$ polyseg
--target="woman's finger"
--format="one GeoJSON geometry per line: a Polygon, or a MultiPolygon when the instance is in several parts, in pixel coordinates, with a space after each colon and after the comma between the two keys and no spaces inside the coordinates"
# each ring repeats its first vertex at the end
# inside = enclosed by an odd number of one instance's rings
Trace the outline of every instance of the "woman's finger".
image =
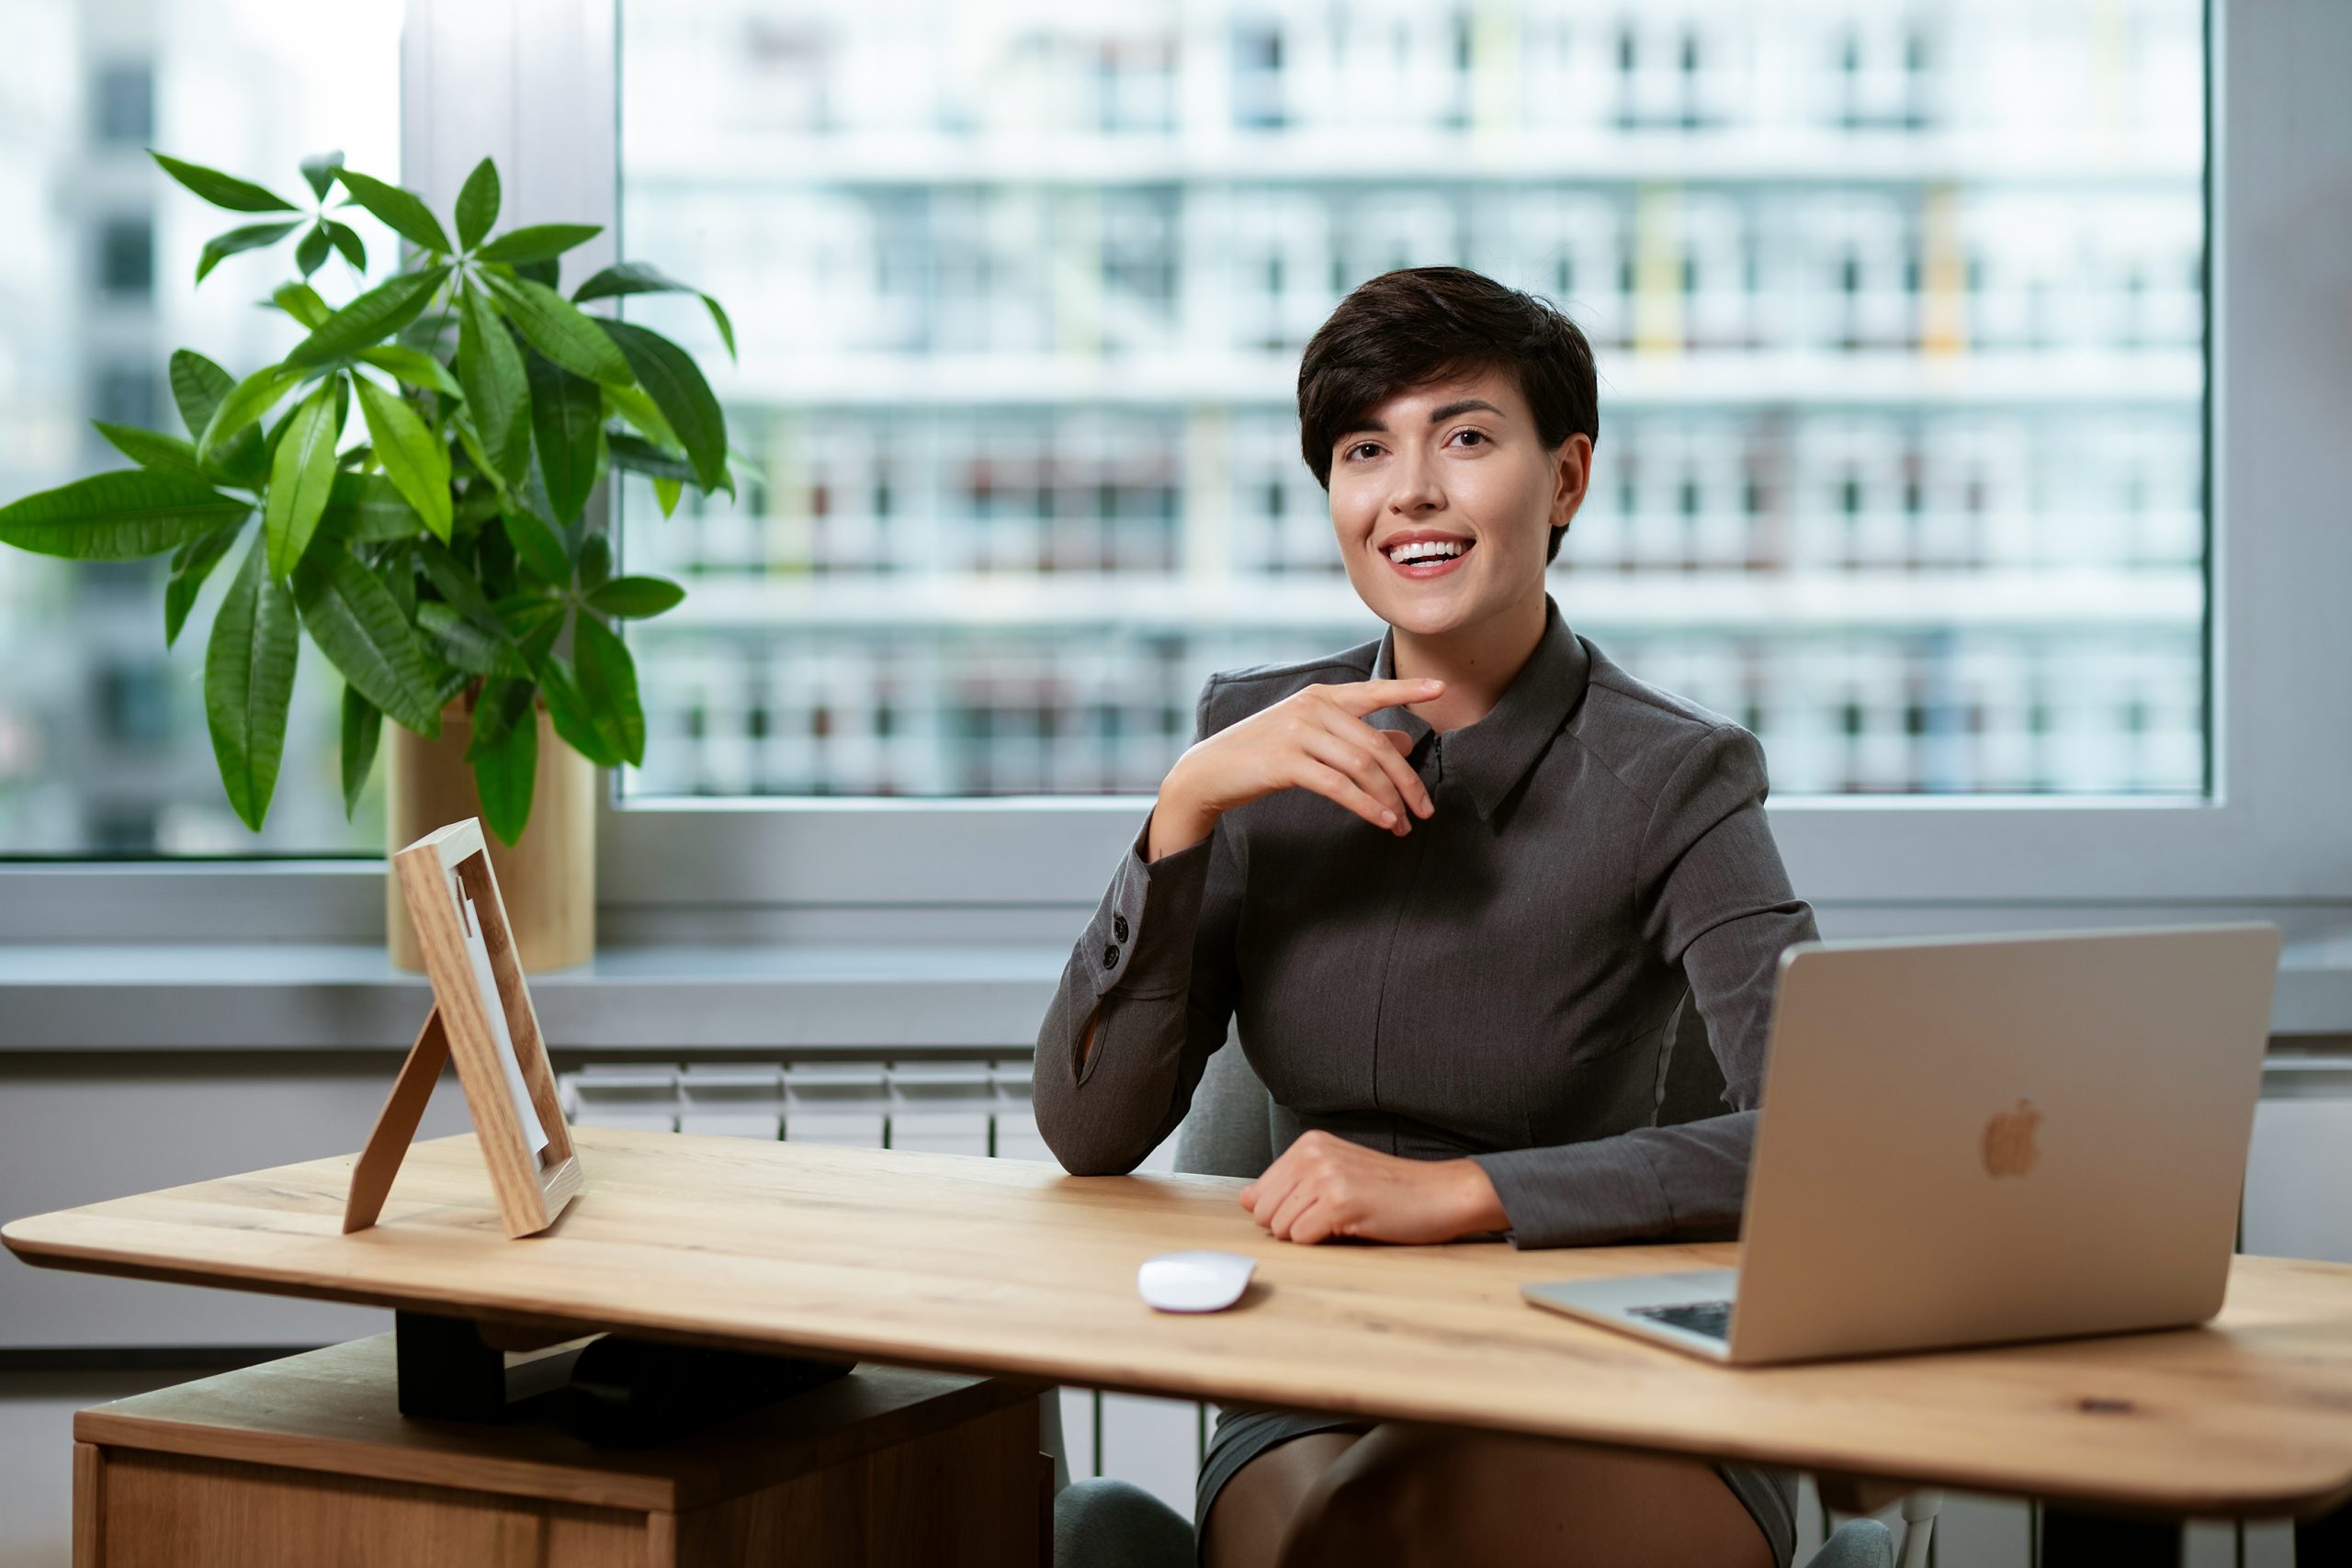
{"type": "Polygon", "coordinates": [[[1293,1224],[1287,1239],[1301,1245],[1316,1245],[1340,1233],[1335,1206],[1328,1201],[1317,1199],[1307,1207],[1293,1224]]]}
{"type": "Polygon", "coordinates": [[[1433,804],[1423,783],[1394,744],[1379,739],[1385,734],[1396,733],[1379,730],[1359,718],[1342,716],[1336,720],[1343,738],[1354,740],[1384,771],[1399,795],[1401,803],[1423,818],[1433,813],[1433,804]]]}
{"type": "MultiPolygon", "coordinates": [[[[1328,731],[1317,731],[1303,739],[1303,749],[1311,756],[1345,774],[1366,795],[1396,818],[1396,826],[1393,830],[1401,833],[1408,829],[1411,807],[1377,756],[1364,747],[1328,731]]],[[[1388,748],[1382,746],[1379,752],[1388,755],[1388,748]]]]}
{"type": "Polygon", "coordinates": [[[1376,827],[1394,831],[1404,825],[1395,809],[1382,805],[1337,769],[1311,756],[1302,756],[1294,784],[1333,800],[1376,827]]]}
{"type": "Polygon", "coordinates": [[[1272,1234],[1278,1238],[1291,1240],[1293,1230],[1298,1221],[1315,1202],[1317,1195],[1308,1184],[1302,1182],[1292,1187],[1266,1222],[1272,1234]]]}
{"type": "Polygon", "coordinates": [[[1319,688],[1353,716],[1361,716],[1385,707],[1431,701],[1443,693],[1444,682],[1432,677],[1408,680],[1387,679],[1330,684],[1319,688]]]}
{"type": "Polygon", "coordinates": [[[1261,1225],[1269,1224],[1275,1209],[1295,1183],[1295,1173],[1286,1169],[1279,1157],[1252,1186],[1255,1195],[1250,1206],[1253,1216],[1261,1225]]]}

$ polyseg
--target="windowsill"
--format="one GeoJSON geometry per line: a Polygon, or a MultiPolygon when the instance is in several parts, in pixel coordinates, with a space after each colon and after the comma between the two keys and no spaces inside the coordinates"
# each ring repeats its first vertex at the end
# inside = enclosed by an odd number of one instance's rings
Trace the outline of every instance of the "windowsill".
{"type": "MultiPolygon", "coordinates": [[[[550,1046],[560,1052],[658,1054],[671,1051],[1029,1049],[1068,953],[1062,944],[989,947],[915,944],[730,946],[615,945],[582,965],[530,976],[532,998],[550,1046]]],[[[379,943],[175,943],[164,944],[0,944],[0,1051],[111,1050],[367,1050],[407,1047],[430,1005],[424,977],[393,969],[379,943]]],[[[2352,933],[2288,945],[2272,1012],[2272,1034],[2286,1039],[2352,1036],[2352,933]]]]}
{"type": "MultiPolygon", "coordinates": [[[[553,1050],[651,1054],[673,1050],[1030,1048],[1069,951],[1066,947],[898,946],[616,946],[585,964],[530,976],[532,1003],[553,1050]]],[[[424,977],[392,968],[380,943],[0,944],[0,1051],[107,1050],[325,1050],[407,1048],[431,1006],[424,977]]]]}

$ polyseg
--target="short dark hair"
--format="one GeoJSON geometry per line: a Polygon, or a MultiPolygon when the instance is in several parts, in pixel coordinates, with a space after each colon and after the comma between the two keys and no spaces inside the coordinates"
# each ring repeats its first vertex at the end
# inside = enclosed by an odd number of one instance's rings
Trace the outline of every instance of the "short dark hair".
{"type": "MultiPolygon", "coordinates": [[[[1533,414],[1539,439],[1550,450],[1577,433],[1598,441],[1598,406],[1594,360],[1583,333],[1552,303],[1462,267],[1431,266],[1396,270],[1370,278],[1349,294],[1313,336],[1304,352],[1297,387],[1303,457],[1323,488],[1329,489],[1333,445],[1373,409],[1401,391],[1483,368],[1511,372],[1533,414]]],[[[1546,561],[1557,556],[1565,526],[1552,529],[1546,561]]]]}

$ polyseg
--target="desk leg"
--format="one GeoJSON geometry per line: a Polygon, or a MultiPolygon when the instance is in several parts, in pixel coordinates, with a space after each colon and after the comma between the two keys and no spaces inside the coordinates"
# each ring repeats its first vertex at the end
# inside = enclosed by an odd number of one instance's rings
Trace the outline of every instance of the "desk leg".
{"type": "Polygon", "coordinates": [[[2311,1564],[2352,1562],[2352,1505],[2346,1505],[2317,1518],[2297,1522],[2294,1530],[2297,1563],[2311,1564]]]}
{"type": "Polygon", "coordinates": [[[2183,1557],[2183,1529],[2178,1523],[2075,1512],[2044,1504],[2040,1511],[2041,1523],[2039,1562],[2042,1568],[2178,1568],[2183,1557]]]}
{"type": "Polygon", "coordinates": [[[102,1568],[105,1560],[104,1517],[105,1452],[96,1445],[75,1442],[73,1458],[72,1551],[73,1568],[102,1568]]]}

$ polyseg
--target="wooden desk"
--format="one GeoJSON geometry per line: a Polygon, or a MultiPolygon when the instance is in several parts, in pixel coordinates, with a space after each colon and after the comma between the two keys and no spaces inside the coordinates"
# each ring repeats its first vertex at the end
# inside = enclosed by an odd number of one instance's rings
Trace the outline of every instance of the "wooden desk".
{"type": "Polygon", "coordinates": [[[410,1156],[378,1228],[345,1237],[337,1230],[351,1157],[316,1161],[19,1221],[0,1232],[9,1248],[36,1265],[370,1303],[580,1333],[606,1328],[734,1347],[775,1347],[956,1371],[1002,1372],[1148,1393],[1268,1402],[1784,1464],[1820,1472],[2184,1515],[2314,1514],[2352,1492],[2352,1266],[2240,1258],[2221,1319],[2197,1330],[1800,1367],[1730,1371],[1529,1306],[1517,1294],[1522,1280],[1732,1263],[1732,1246],[1517,1251],[1498,1243],[1423,1247],[1294,1245],[1270,1240],[1235,1202],[1239,1181],[1210,1177],[1072,1178],[1034,1163],[580,1128],[587,1187],[550,1234],[507,1240],[469,1137],[423,1144],[410,1156]],[[1135,1267],[1148,1253],[1191,1247],[1249,1251],[1260,1260],[1256,1280],[1238,1307],[1202,1317],[1157,1314],[1135,1295],[1135,1267]]]}

